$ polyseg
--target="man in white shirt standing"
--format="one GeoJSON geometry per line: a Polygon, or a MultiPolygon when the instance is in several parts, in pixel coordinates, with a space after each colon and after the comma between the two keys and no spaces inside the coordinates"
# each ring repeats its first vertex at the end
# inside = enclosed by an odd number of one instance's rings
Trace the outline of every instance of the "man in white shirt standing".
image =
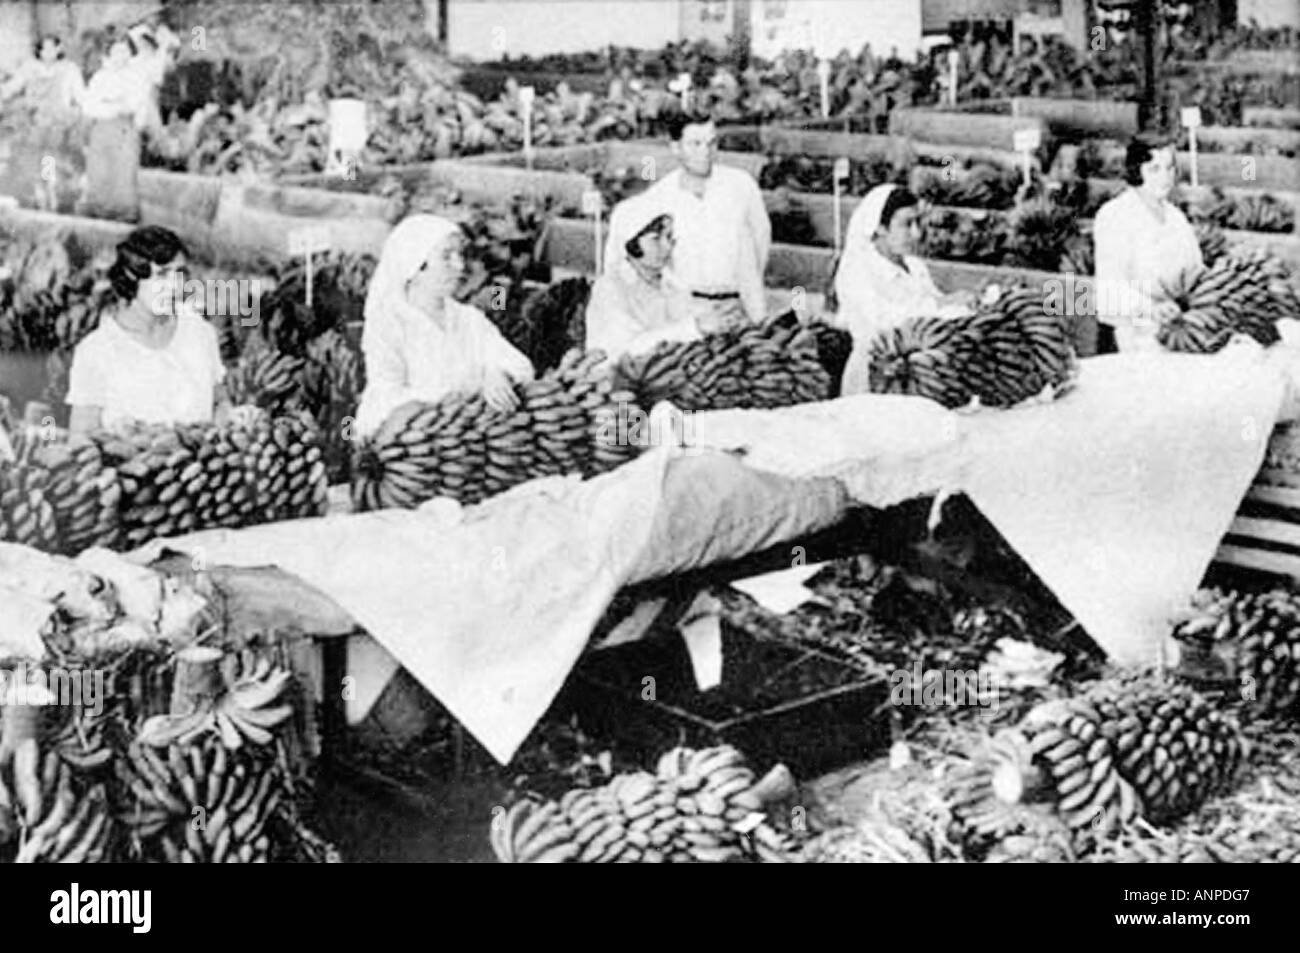
{"type": "MultiPolygon", "coordinates": [[[[673,268],[678,283],[690,291],[699,310],[712,310],[715,326],[760,323],[766,319],[764,275],[771,244],[771,226],[757,182],[745,171],[716,163],[718,136],[714,121],[706,115],[680,114],[668,121],[673,150],[681,166],[661,178],[644,193],[673,218],[676,245],[673,268]]],[[[621,260],[622,250],[607,243],[604,255],[606,270],[621,260]]]]}

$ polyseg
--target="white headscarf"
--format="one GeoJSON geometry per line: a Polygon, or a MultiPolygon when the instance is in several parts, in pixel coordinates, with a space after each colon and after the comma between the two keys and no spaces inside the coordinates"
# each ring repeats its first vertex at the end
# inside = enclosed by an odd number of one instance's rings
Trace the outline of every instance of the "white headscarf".
{"type": "Polygon", "coordinates": [[[427,214],[416,214],[401,221],[387,237],[368,290],[364,308],[363,348],[367,339],[382,333],[387,325],[398,325],[404,319],[421,313],[408,301],[406,291],[408,283],[426,263],[436,261],[445,243],[461,233],[458,225],[449,219],[427,214]]]}
{"type": "Polygon", "coordinates": [[[606,271],[617,269],[630,269],[625,245],[658,218],[670,212],[661,202],[657,201],[648,193],[642,193],[619,202],[612,211],[609,225],[610,229],[606,260],[604,266],[606,271]]]}
{"type": "Polygon", "coordinates": [[[864,256],[871,251],[874,238],[881,225],[881,220],[887,200],[897,187],[892,184],[883,184],[872,189],[858,206],[849,220],[843,254],[836,277],[837,290],[841,278],[847,274],[851,275],[861,266],[864,256]]]}

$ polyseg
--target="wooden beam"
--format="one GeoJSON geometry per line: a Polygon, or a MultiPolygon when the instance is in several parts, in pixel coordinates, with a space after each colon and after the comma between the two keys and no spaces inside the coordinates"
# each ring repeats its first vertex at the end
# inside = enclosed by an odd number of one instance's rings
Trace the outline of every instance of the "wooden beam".
{"type": "Polygon", "coordinates": [[[1300,547],[1300,525],[1281,520],[1239,516],[1233,522],[1229,531],[1229,535],[1245,537],[1291,546],[1300,547]]]}
{"type": "Polygon", "coordinates": [[[1300,578],[1300,556],[1251,549],[1229,544],[1222,544],[1215,557],[1217,562],[1262,572],[1294,578],[1300,578]]]}

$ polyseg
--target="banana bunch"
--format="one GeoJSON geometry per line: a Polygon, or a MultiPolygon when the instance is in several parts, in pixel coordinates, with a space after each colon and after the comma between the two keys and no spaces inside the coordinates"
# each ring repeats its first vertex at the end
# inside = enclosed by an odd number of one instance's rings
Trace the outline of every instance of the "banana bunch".
{"type": "Polygon", "coordinates": [[[1045,312],[1042,295],[1027,288],[1010,288],[994,302],[983,306],[969,319],[916,318],[879,335],[871,344],[869,380],[874,392],[911,394],[927,397],[951,408],[962,407],[977,399],[982,406],[1009,407],[1049,390],[1058,396],[1069,387],[1077,366],[1072,337],[1066,320],[1045,312]]]}
{"type": "Polygon", "coordinates": [[[79,719],[68,723],[42,751],[39,726],[46,705],[17,705],[4,707],[0,738],[0,847],[19,836],[21,844],[14,862],[100,862],[104,857],[111,832],[104,785],[89,776],[110,761],[113,751],[103,743],[103,719],[79,719]]]}
{"type": "Polygon", "coordinates": [[[480,395],[456,394],[432,404],[412,402],[396,409],[360,450],[354,467],[353,502],[358,510],[415,506],[440,495],[473,504],[536,477],[577,473],[587,476],[621,465],[636,456],[640,447],[624,438],[623,421],[636,410],[632,392],[615,390],[610,376],[601,369],[604,353],[569,351],[553,371],[519,387],[519,406],[509,415],[489,409],[480,395]]]}
{"type": "Polygon", "coordinates": [[[135,742],[118,762],[118,778],[128,793],[128,806],[120,812],[120,819],[138,842],[155,842],[168,863],[255,863],[268,861],[271,843],[264,829],[285,796],[284,774],[274,760],[265,756],[253,757],[230,752],[225,745],[210,738],[202,743],[183,746],[174,744],[161,751],[135,742]]]}
{"type": "MultiPolygon", "coordinates": [[[[36,795],[27,800],[22,820],[25,828],[23,843],[14,859],[14,863],[56,862],[67,863],[103,863],[109,847],[112,824],[105,784],[83,779],[65,762],[55,747],[45,753],[39,779],[32,776],[17,783],[18,792],[34,791],[36,795]]],[[[15,774],[20,770],[19,758],[14,759],[15,774]]],[[[6,794],[0,791],[0,803],[6,794]]]]}
{"type": "Polygon", "coordinates": [[[1153,823],[1164,823],[1190,812],[1231,785],[1243,756],[1243,743],[1237,726],[1212,707],[1208,700],[1182,685],[1167,685],[1147,677],[1125,677],[1099,682],[1080,697],[1043,703],[1028,714],[1017,729],[1026,741],[1033,765],[1040,770],[1067,825],[1076,830],[1090,829],[1097,834],[1112,834],[1140,816],[1153,823]]]}
{"type": "Polygon", "coordinates": [[[755,792],[755,777],[736,748],[726,745],[702,750],[675,748],[661,757],[655,773],[643,772],[619,775],[603,788],[570,790],[557,802],[520,801],[492,823],[491,838],[496,857],[503,863],[694,863],[719,863],[746,860],[751,852],[759,861],[790,862],[800,859],[788,836],[781,834],[765,820],[753,826],[751,816],[763,810],[763,800],[755,792]],[[740,829],[750,829],[748,845],[740,829]]]}
{"type": "Polygon", "coordinates": [[[1235,333],[1248,335],[1263,345],[1275,344],[1280,338],[1275,321],[1294,314],[1293,296],[1279,277],[1277,266],[1265,253],[1239,249],[1217,259],[1212,265],[1183,275],[1163,289],[1165,297],[1177,304],[1181,312],[1179,316],[1162,322],[1157,331],[1157,341],[1172,352],[1211,353],[1223,348],[1235,333]]]}
{"type": "Polygon", "coordinates": [[[318,515],[324,511],[327,490],[325,467],[313,428],[300,417],[260,418],[222,425],[208,424],[183,425],[176,428],[145,428],[125,439],[105,434],[98,437],[101,449],[116,466],[122,493],[120,517],[124,545],[134,549],[152,539],[218,526],[231,527],[318,515]]]}
{"type": "Polygon", "coordinates": [[[58,526],[54,506],[49,494],[49,473],[44,469],[30,463],[7,463],[0,460],[0,540],[29,546],[47,552],[56,552],[59,548],[58,526]]]}
{"type": "MultiPolygon", "coordinates": [[[[1177,833],[1162,836],[1142,835],[1135,832],[1126,832],[1120,839],[1091,856],[1088,862],[1099,863],[1233,863],[1245,862],[1231,836],[1223,838],[1199,837],[1177,833]]],[[[1295,862],[1300,856],[1300,852],[1294,848],[1273,862],[1295,862]]]]}
{"type": "Polygon", "coordinates": [[[848,332],[830,325],[822,321],[811,322],[809,327],[815,338],[819,361],[826,372],[829,382],[828,397],[838,396],[844,370],[852,351],[852,337],[848,332]]]}
{"type": "Polygon", "coordinates": [[[636,394],[639,405],[649,408],[666,399],[683,411],[740,408],[773,408],[826,399],[832,384],[820,361],[816,334],[795,322],[779,321],[708,335],[699,341],[663,344],[647,355],[623,357],[615,371],[620,386],[636,394]]]}
{"type": "Polygon", "coordinates": [[[259,407],[275,415],[290,413],[300,407],[304,371],[306,364],[303,358],[291,356],[269,347],[246,347],[227,375],[227,387],[232,403],[259,407]]]}
{"type": "Polygon", "coordinates": [[[253,667],[231,683],[212,706],[181,714],[156,715],[144,720],[137,741],[148,747],[165,747],[175,744],[185,745],[209,733],[216,733],[227,748],[237,750],[247,741],[257,746],[270,745],[274,740],[273,730],[293,715],[292,705],[275,703],[284,692],[291,678],[290,670],[273,667],[270,657],[259,655],[253,667]]]}
{"type": "Polygon", "coordinates": [[[1193,227],[1201,252],[1202,258],[1206,264],[1211,266],[1227,252],[1227,240],[1221,228],[1211,223],[1203,222],[1194,222],[1193,227]]]}
{"type": "Polygon", "coordinates": [[[68,440],[66,433],[61,432],[51,441],[24,440],[25,447],[19,453],[20,458],[48,473],[49,479],[44,492],[54,511],[59,551],[70,556],[93,546],[114,547],[118,537],[118,511],[121,495],[116,471],[105,463],[98,445],[87,439],[68,440]]]}
{"type": "Polygon", "coordinates": [[[1248,707],[1263,715],[1300,715],[1300,597],[1295,592],[1280,588],[1264,592],[1203,590],[1193,597],[1192,617],[1178,622],[1172,636],[1188,648],[1206,653],[1219,663],[1221,680],[1236,687],[1248,707]]]}

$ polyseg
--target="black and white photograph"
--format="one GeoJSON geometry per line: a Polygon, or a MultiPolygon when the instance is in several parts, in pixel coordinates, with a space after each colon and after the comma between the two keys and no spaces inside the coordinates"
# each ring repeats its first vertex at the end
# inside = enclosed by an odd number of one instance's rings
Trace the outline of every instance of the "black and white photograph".
{"type": "MultiPolygon", "coordinates": [[[[0,864],[110,864],[165,884],[159,864],[1300,864],[1300,0],[0,0],[0,864]]],[[[1238,874],[1113,869],[1088,914],[1116,935],[1132,925],[1248,928],[1249,892],[1238,874]]],[[[148,904],[114,903],[89,872],[71,875],[25,919],[149,932],[148,904]]]]}

